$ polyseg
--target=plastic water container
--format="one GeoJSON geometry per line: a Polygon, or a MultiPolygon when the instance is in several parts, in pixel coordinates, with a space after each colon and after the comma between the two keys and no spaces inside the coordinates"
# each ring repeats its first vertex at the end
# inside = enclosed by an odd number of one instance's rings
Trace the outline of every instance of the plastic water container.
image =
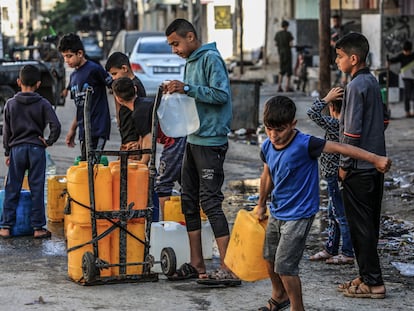
{"type": "MultiPolygon", "coordinates": [[[[127,206],[132,202],[134,202],[133,210],[138,210],[147,209],[148,197],[149,173],[147,165],[141,163],[133,162],[129,162],[127,170],[127,206]]],[[[120,210],[120,165],[119,161],[112,161],[110,167],[109,165],[112,175],[112,181],[113,203],[113,210],[120,210]]]]}
{"type": "MultiPolygon", "coordinates": [[[[82,270],[82,259],[85,252],[93,252],[93,244],[87,244],[82,247],[72,251],[68,252],[68,276],[76,282],[82,282],[83,277],[82,270]]],[[[67,249],[86,243],[92,239],[92,228],[90,224],[84,224],[68,223],[67,228],[67,249]]],[[[111,262],[110,254],[111,248],[111,237],[108,235],[98,241],[98,257],[103,260],[109,263],[111,262]]],[[[97,220],[97,231],[98,235],[109,228],[109,223],[105,220],[97,220]]],[[[111,268],[100,270],[100,276],[104,277],[111,276],[111,268]]]]}
{"type": "MultiPolygon", "coordinates": [[[[181,266],[182,264],[190,261],[190,251],[188,235],[185,225],[172,221],[160,221],[160,222],[151,223],[150,254],[154,257],[156,261],[160,261],[160,255],[163,248],[170,247],[174,249],[177,261],[177,268],[181,266]]],[[[213,254],[213,248],[214,236],[209,221],[202,221],[202,250],[204,259],[211,259],[213,254]]],[[[158,273],[162,272],[160,264],[154,264],[153,271],[158,273]]]]}
{"type": "MultiPolygon", "coordinates": [[[[144,261],[144,244],[142,243],[131,235],[126,232],[126,263],[136,263],[144,261]]],[[[126,229],[131,233],[142,241],[145,241],[145,221],[142,219],[135,219],[127,222],[126,229]]],[[[111,263],[116,264],[120,263],[119,257],[120,245],[120,227],[110,233],[111,239],[111,263]]],[[[143,270],[143,265],[130,265],[126,267],[126,274],[129,275],[142,274],[143,270]]],[[[120,276],[119,267],[112,267],[112,276],[120,276]]]]}
{"type": "MultiPolygon", "coordinates": [[[[16,221],[14,226],[12,227],[10,232],[12,236],[16,236],[33,235],[33,229],[31,225],[31,221],[30,217],[32,206],[31,195],[30,191],[25,190],[21,190],[19,201],[16,211],[16,221]]],[[[0,217],[3,212],[3,206],[5,194],[5,190],[0,190],[0,217]]]]}
{"type": "Polygon", "coordinates": [[[256,281],[270,277],[269,276],[267,270],[267,266],[266,262],[263,258],[263,248],[265,237],[265,233],[267,224],[267,220],[259,222],[257,218],[255,209],[250,212],[242,209],[237,214],[231,234],[224,262],[242,281],[256,281]]]}
{"type": "Polygon", "coordinates": [[[29,184],[28,181],[28,176],[29,175],[25,174],[22,184],[22,190],[30,190],[29,184]]]}
{"type": "MultiPolygon", "coordinates": [[[[182,224],[185,224],[185,218],[181,208],[181,196],[171,196],[170,199],[165,202],[164,209],[164,221],[173,221],[178,222],[182,224]]],[[[200,210],[200,216],[202,221],[207,221],[207,217],[201,208],[200,210]]]]}
{"type": "Polygon", "coordinates": [[[47,186],[48,190],[47,195],[47,215],[48,221],[53,222],[62,222],[64,219],[64,210],[66,199],[66,195],[63,194],[67,187],[67,181],[66,176],[62,175],[58,176],[49,176],[47,180],[47,186]]]}
{"type": "MultiPolygon", "coordinates": [[[[67,190],[70,197],[81,204],[71,201],[71,213],[64,217],[68,218],[68,222],[75,223],[82,223],[84,224],[91,223],[91,213],[89,209],[84,207],[80,204],[90,207],[90,202],[88,176],[88,166],[86,162],[80,162],[78,166],[71,166],[67,171],[67,190]]],[[[94,178],[95,207],[96,211],[112,211],[112,175],[109,166],[95,165],[93,174],[94,178]]]]}
{"type": "MultiPolygon", "coordinates": [[[[160,256],[162,249],[166,247],[170,247],[174,250],[176,257],[177,263],[177,267],[179,267],[183,264],[190,261],[190,254],[189,241],[187,231],[185,226],[179,223],[171,221],[162,221],[158,222],[151,223],[150,250],[150,254],[154,257],[155,261],[160,261],[160,256]]],[[[155,264],[151,271],[158,273],[162,272],[160,264],[155,264]]]]}
{"type": "Polygon", "coordinates": [[[184,94],[176,93],[169,94],[168,93],[163,95],[157,112],[161,129],[168,137],[184,137],[197,131],[200,125],[197,109],[194,98],[188,96],[184,94]]]}
{"type": "MultiPolygon", "coordinates": [[[[108,166],[108,160],[107,156],[103,155],[102,155],[100,159],[100,164],[103,164],[104,166],[108,166]]],[[[79,162],[81,162],[81,156],[77,156],[74,161],[74,165],[79,165],[79,162]]]]}
{"type": "Polygon", "coordinates": [[[202,229],[201,233],[202,237],[202,244],[203,258],[206,259],[212,259],[213,255],[213,246],[215,239],[211,226],[210,222],[208,221],[202,221],[202,229]]]}

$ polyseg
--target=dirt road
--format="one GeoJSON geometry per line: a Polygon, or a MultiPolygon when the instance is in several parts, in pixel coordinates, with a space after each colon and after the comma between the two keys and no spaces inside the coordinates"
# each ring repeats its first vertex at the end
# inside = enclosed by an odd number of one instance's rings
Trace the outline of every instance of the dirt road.
{"type": "MultiPolygon", "coordinates": [[[[159,275],[159,281],[147,283],[127,283],[97,286],[81,286],[69,280],[67,276],[67,257],[62,225],[49,223],[49,228],[54,234],[51,240],[38,241],[28,237],[0,241],[0,310],[51,310],[55,311],[84,310],[137,310],[141,311],[164,310],[191,311],[196,310],[225,311],[230,310],[255,310],[266,303],[270,295],[270,285],[268,280],[256,282],[243,282],[242,286],[231,288],[213,288],[197,285],[194,281],[168,282],[163,275],[159,275]]],[[[380,247],[382,267],[387,288],[387,298],[383,300],[357,299],[346,298],[336,291],[336,285],[355,276],[357,271],[355,266],[332,266],[308,260],[309,255],[318,250],[325,238],[321,233],[326,225],[323,210],[315,221],[301,267],[301,275],[303,286],[303,293],[306,310],[365,310],[369,311],[390,310],[414,310],[414,278],[402,276],[390,263],[395,261],[414,262],[412,230],[405,233],[405,237],[383,237],[380,247]]],[[[394,119],[387,131],[387,143],[389,153],[393,160],[393,169],[386,175],[389,186],[385,192],[384,203],[384,215],[414,222],[414,216],[411,198],[413,146],[412,141],[414,129],[411,119],[397,119],[403,115],[402,103],[392,108],[394,119]]],[[[258,155],[258,146],[250,143],[248,139],[231,140],[226,162],[225,210],[231,224],[239,209],[255,203],[247,198],[256,194],[257,179],[260,174],[261,165],[258,155]]],[[[56,162],[58,174],[64,173],[77,154],[76,150],[69,150],[64,145],[64,135],[69,123],[63,126],[63,135],[57,145],[50,149],[53,158],[56,162]]],[[[308,120],[305,113],[310,104],[310,98],[294,97],[298,107],[298,126],[301,130],[317,135],[322,135],[321,131],[308,120]]],[[[71,120],[67,115],[73,116],[73,107],[69,105],[58,112],[61,117],[71,120]]],[[[401,223],[393,221],[388,224],[389,231],[401,233],[401,223]]],[[[272,86],[265,87],[262,98],[272,95],[272,86]]],[[[207,262],[210,269],[217,267],[217,257],[207,262]]],[[[108,144],[113,147],[117,146],[117,141],[114,137],[108,144]]],[[[116,133],[115,125],[112,133],[116,133]]]]}

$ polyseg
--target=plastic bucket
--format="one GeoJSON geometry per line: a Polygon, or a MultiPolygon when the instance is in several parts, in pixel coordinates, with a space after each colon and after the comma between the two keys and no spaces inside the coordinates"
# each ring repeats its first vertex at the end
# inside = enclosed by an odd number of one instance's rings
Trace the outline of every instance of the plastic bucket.
{"type": "MultiPolygon", "coordinates": [[[[16,236],[33,235],[33,229],[31,225],[31,221],[30,216],[32,208],[32,204],[31,195],[30,191],[26,190],[21,190],[18,205],[16,211],[16,221],[14,226],[12,227],[10,232],[12,236],[16,236]]],[[[5,194],[5,190],[0,190],[0,217],[3,212],[3,206],[5,194]]]]}

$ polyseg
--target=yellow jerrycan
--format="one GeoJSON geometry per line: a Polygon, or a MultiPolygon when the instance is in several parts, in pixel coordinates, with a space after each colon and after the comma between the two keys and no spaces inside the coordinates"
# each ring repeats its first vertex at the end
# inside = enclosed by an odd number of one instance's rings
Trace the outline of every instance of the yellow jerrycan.
{"type": "Polygon", "coordinates": [[[267,219],[259,222],[259,221],[256,215],[256,208],[251,211],[249,211],[242,209],[237,214],[231,234],[224,262],[242,281],[256,281],[268,278],[267,266],[266,262],[263,258],[263,249],[267,224],[267,219]]]}
{"type": "Polygon", "coordinates": [[[47,218],[49,222],[63,222],[64,218],[64,210],[66,199],[66,195],[63,194],[67,187],[67,181],[66,176],[60,175],[58,176],[49,176],[47,179],[47,185],[48,189],[47,194],[47,218]]]}
{"type": "MultiPolygon", "coordinates": [[[[149,173],[147,165],[132,161],[128,161],[127,184],[127,205],[134,201],[133,209],[138,210],[147,209],[148,197],[149,173]]],[[[112,185],[113,199],[113,210],[120,210],[120,161],[113,161],[108,164],[111,170],[113,181],[112,185]]]]}
{"type": "MultiPolygon", "coordinates": [[[[144,245],[141,241],[143,241],[145,241],[145,223],[144,219],[132,219],[127,222],[126,228],[131,234],[127,233],[126,240],[126,245],[122,247],[126,247],[126,263],[131,264],[131,263],[144,262],[144,245]],[[135,238],[135,237],[140,238],[141,242],[135,238]],[[133,234],[134,236],[130,235],[133,234]]],[[[111,263],[116,264],[120,263],[119,255],[120,251],[120,231],[120,227],[111,232],[111,263]]],[[[127,265],[126,270],[126,274],[128,275],[143,274],[143,265],[127,265]]],[[[119,267],[112,267],[112,276],[120,276],[119,267]]]]}
{"type": "MultiPolygon", "coordinates": [[[[164,211],[164,215],[163,220],[166,221],[172,221],[177,222],[183,224],[185,224],[185,218],[181,208],[181,196],[170,196],[170,199],[165,202],[164,211]]],[[[202,221],[206,221],[207,220],[207,216],[206,215],[200,207],[200,217],[202,221]]]]}
{"type": "MultiPolygon", "coordinates": [[[[69,215],[65,215],[65,222],[80,223],[84,224],[91,223],[91,210],[81,205],[84,205],[90,208],[90,200],[88,176],[88,167],[87,162],[80,161],[78,165],[69,167],[67,171],[67,189],[69,196],[75,201],[71,201],[71,212],[69,215]]],[[[99,164],[95,165],[93,174],[94,180],[95,207],[96,211],[112,211],[112,175],[109,167],[99,164]]]]}
{"type": "MultiPolygon", "coordinates": [[[[68,252],[68,275],[73,281],[83,283],[82,259],[85,252],[93,252],[93,244],[87,244],[79,248],[68,252]]],[[[66,230],[67,242],[67,248],[70,249],[84,244],[92,239],[92,229],[91,224],[83,224],[69,223],[66,230]]],[[[106,236],[98,241],[98,257],[106,262],[110,263],[111,241],[111,236],[106,236]]],[[[104,220],[97,220],[97,234],[99,235],[109,228],[110,225],[108,221],[104,220]]],[[[111,268],[100,270],[100,276],[105,277],[111,276],[111,268]]]]}

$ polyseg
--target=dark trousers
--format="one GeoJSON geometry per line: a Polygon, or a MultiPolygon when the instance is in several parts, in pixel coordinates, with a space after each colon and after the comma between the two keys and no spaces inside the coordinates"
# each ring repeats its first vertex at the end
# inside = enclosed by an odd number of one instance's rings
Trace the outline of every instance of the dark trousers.
{"type": "Polygon", "coordinates": [[[410,112],[410,101],[413,100],[414,100],[414,80],[412,79],[403,79],[404,87],[404,100],[405,112],[410,112]]]}
{"type": "MultiPolygon", "coordinates": [[[[96,150],[100,150],[101,152],[104,148],[106,143],[106,139],[101,137],[92,137],[90,144],[91,149],[96,150]]],[[[81,161],[86,161],[87,157],[86,142],[85,140],[81,141],[80,140],[81,157],[81,161]]],[[[100,159],[98,159],[98,164],[100,161],[100,159]]]]}
{"type": "Polygon", "coordinates": [[[223,164],[228,147],[228,144],[217,146],[200,146],[187,143],[183,161],[182,174],[182,210],[185,216],[187,228],[189,232],[201,229],[200,212],[200,205],[209,220],[216,238],[229,235],[228,223],[222,209],[222,203],[224,196],[221,190],[224,180],[223,164]]]}
{"type": "Polygon", "coordinates": [[[28,170],[28,181],[30,189],[32,202],[31,221],[32,228],[42,228],[46,223],[44,197],[45,170],[46,164],[45,148],[39,145],[25,144],[21,144],[11,148],[10,155],[10,162],[5,189],[5,196],[3,208],[3,214],[0,225],[4,227],[11,227],[15,225],[16,217],[16,210],[19,202],[19,198],[23,180],[25,175],[25,171],[28,170]]]}
{"type": "Polygon", "coordinates": [[[345,208],[356,259],[359,267],[360,276],[365,284],[372,286],[384,285],[383,281],[377,248],[379,234],[381,207],[383,192],[384,175],[375,169],[363,170],[351,169],[343,182],[343,195],[345,208]]]}

